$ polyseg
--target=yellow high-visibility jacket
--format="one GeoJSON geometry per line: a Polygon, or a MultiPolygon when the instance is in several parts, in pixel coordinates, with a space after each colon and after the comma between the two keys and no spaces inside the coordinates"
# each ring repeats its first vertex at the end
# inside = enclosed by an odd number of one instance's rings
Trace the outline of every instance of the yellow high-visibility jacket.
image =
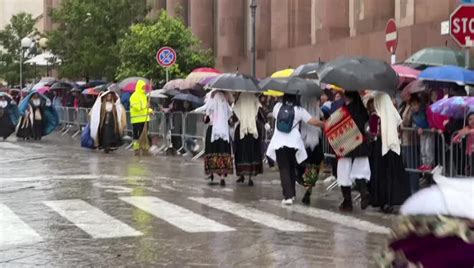
{"type": "Polygon", "coordinates": [[[131,123],[133,124],[137,123],[150,122],[150,115],[154,111],[148,107],[148,100],[146,94],[146,84],[143,80],[139,80],[136,84],[135,92],[131,95],[130,100],[130,109],[131,123]]]}

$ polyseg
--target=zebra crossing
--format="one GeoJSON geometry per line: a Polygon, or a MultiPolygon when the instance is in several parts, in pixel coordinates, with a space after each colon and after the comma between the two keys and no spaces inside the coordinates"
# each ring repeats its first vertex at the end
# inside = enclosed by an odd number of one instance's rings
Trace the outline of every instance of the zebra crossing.
{"type": "MultiPolygon", "coordinates": [[[[95,239],[102,239],[126,237],[139,237],[144,235],[141,231],[108,214],[102,210],[81,199],[67,199],[63,200],[50,200],[41,202],[45,207],[63,218],[95,239]]],[[[126,205],[143,211],[187,233],[211,233],[234,232],[238,231],[237,227],[224,224],[213,219],[212,213],[208,213],[204,216],[178,205],[154,196],[123,196],[118,199],[126,205]]],[[[283,232],[318,232],[317,227],[265,211],[269,205],[280,206],[277,200],[261,200],[257,203],[245,204],[219,198],[189,197],[188,201],[193,202],[212,211],[231,215],[260,226],[283,232]]],[[[11,209],[6,204],[0,203],[0,248],[37,243],[45,240],[31,227],[11,209]]],[[[325,210],[299,205],[283,208],[293,213],[301,214],[306,217],[320,219],[342,226],[367,232],[385,235],[389,233],[389,228],[369,222],[325,210]]]]}

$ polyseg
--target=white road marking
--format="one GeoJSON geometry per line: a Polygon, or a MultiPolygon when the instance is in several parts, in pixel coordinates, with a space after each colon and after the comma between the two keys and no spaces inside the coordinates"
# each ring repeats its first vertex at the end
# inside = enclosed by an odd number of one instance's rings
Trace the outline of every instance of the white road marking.
{"type": "Polygon", "coordinates": [[[0,247],[20,245],[23,244],[31,244],[36,243],[42,241],[42,238],[31,228],[24,222],[12,211],[5,205],[0,203],[0,247]]]}
{"type": "Polygon", "coordinates": [[[222,232],[235,231],[235,229],[212,220],[195,213],[189,210],[173,204],[155,197],[147,196],[137,196],[135,197],[120,197],[120,199],[146,212],[171,224],[178,228],[190,233],[205,232],[222,232]]]}
{"type": "Polygon", "coordinates": [[[281,231],[292,232],[312,232],[317,230],[315,228],[304,224],[288,220],[276,215],[261,211],[254,208],[222,199],[218,198],[198,198],[190,197],[189,199],[210,207],[229,213],[248,220],[253,222],[267,226],[281,231]]]}
{"type": "MultiPolygon", "coordinates": [[[[325,210],[312,207],[308,207],[301,205],[295,205],[291,206],[285,206],[286,209],[302,214],[313,217],[321,219],[348,227],[371,233],[386,234],[390,234],[390,229],[384,226],[379,225],[366,221],[358,219],[354,217],[343,215],[333,212],[325,210]]],[[[277,200],[264,200],[263,202],[269,203],[275,206],[281,206],[277,200]]]]}
{"type": "Polygon", "coordinates": [[[43,203],[74,224],[90,235],[95,238],[109,238],[122,237],[139,236],[143,235],[142,233],[114,218],[95,207],[82,200],[76,199],[72,199],[70,200],[44,201],[43,203]]]}

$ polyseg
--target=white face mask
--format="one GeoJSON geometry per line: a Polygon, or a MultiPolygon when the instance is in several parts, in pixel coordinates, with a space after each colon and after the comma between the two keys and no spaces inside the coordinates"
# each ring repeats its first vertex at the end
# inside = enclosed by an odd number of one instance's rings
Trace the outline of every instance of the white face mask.
{"type": "Polygon", "coordinates": [[[112,111],[113,107],[113,104],[110,102],[106,102],[105,106],[105,110],[108,112],[112,111]]]}
{"type": "Polygon", "coordinates": [[[41,101],[40,99],[33,99],[32,101],[33,105],[38,106],[40,105],[41,101]]]}
{"type": "Polygon", "coordinates": [[[8,102],[4,100],[3,100],[1,101],[0,102],[0,108],[6,108],[8,104],[8,102]]]}

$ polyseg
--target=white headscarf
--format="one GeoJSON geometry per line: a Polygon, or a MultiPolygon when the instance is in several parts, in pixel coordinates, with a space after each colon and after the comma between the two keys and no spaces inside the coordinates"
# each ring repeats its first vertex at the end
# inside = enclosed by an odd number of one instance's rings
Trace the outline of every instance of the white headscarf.
{"type": "Polygon", "coordinates": [[[234,105],[233,109],[236,116],[238,117],[240,126],[240,139],[243,139],[247,134],[251,134],[256,140],[258,137],[258,132],[257,128],[256,119],[260,105],[259,101],[255,95],[251,93],[241,93],[237,101],[234,105]]]}
{"type": "MultiPolygon", "coordinates": [[[[302,122],[300,127],[301,131],[301,135],[304,142],[306,148],[310,148],[312,151],[319,144],[322,133],[321,128],[310,125],[305,122],[302,122]]],[[[309,112],[311,116],[319,119],[322,117],[322,112],[319,106],[319,99],[314,96],[310,97],[305,97],[301,98],[301,106],[309,112]]]]}
{"type": "Polygon", "coordinates": [[[207,101],[206,106],[206,115],[210,117],[210,120],[213,127],[212,130],[211,143],[219,139],[222,139],[229,142],[229,125],[228,121],[232,115],[232,110],[224,93],[220,92],[216,92],[213,97],[207,101]]]}
{"type": "Polygon", "coordinates": [[[394,106],[392,101],[390,97],[385,93],[379,93],[374,96],[374,106],[377,114],[380,118],[381,129],[382,147],[382,156],[388,153],[389,150],[391,150],[400,156],[400,141],[398,135],[398,128],[402,121],[401,117],[394,106]]]}

